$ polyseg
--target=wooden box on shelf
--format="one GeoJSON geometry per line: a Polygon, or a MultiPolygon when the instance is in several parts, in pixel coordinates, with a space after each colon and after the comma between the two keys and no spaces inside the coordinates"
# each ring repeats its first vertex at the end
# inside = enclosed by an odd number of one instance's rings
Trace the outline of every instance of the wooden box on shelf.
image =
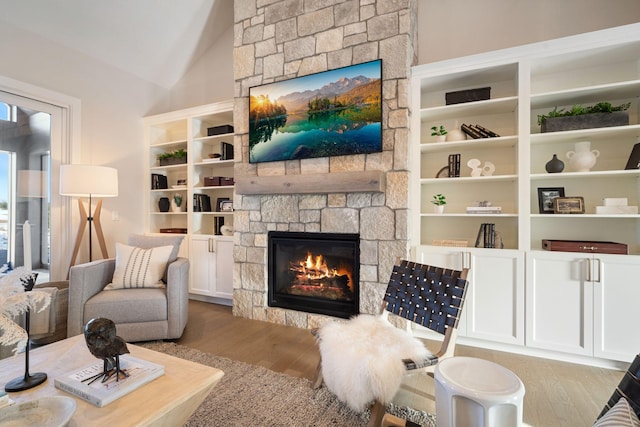
{"type": "Polygon", "coordinates": [[[575,252],[590,253],[626,254],[628,254],[628,247],[626,244],[613,242],[601,241],[589,241],[567,240],[556,240],[542,239],[542,248],[546,250],[553,251],[575,252]]]}
{"type": "Polygon", "coordinates": [[[185,228],[160,228],[160,233],[180,234],[185,234],[187,233],[187,229],[185,228]]]}
{"type": "Polygon", "coordinates": [[[450,105],[454,104],[470,102],[490,99],[490,95],[491,87],[483,87],[481,88],[469,89],[465,90],[449,92],[445,93],[445,99],[446,105],[450,105]]]}

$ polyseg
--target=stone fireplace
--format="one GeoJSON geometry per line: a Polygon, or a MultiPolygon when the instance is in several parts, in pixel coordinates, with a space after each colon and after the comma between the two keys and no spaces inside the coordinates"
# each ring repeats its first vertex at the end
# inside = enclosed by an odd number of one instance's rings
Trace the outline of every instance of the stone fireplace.
{"type": "Polygon", "coordinates": [[[270,231],[268,235],[268,306],[345,318],[359,313],[359,234],[287,232],[270,231]]]}
{"type": "Polygon", "coordinates": [[[270,305],[268,286],[273,274],[269,267],[269,232],[354,234],[359,236],[359,255],[358,311],[371,313],[378,310],[392,268],[397,258],[407,256],[409,241],[408,201],[409,167],[408,153],[410,112],[409,91],[410,68],[416,61],[416,26],[417,6],[415,0],[234,0],[234,61],[235,99],[234,118],[236,158],[235,170],[236,190],[234,197],[234,286],[233,315],[306,328],[317,327],[329,319],[328,315],[270,305]],[[383,151],[378,153],[252,164],[248,162],[248,96],[250,87],[369,61],[382,58],[383,119],[382,124],[383,151]]]}

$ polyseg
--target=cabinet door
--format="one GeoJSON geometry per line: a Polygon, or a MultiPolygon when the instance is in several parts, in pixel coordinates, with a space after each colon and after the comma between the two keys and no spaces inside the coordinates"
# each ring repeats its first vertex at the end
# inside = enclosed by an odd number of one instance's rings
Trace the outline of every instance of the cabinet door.
{"type": "Polygon", "coordinates": [[[190,237],[190,271],[189,292],[200,295],[210,296],[214,296],[215,286],[214,277],[211,273],[211,269],[215,262],[215,252],[213,252],[213,238],[206,236],[194,236],[190,237]]]}
{"type": "MultiPolygon", "coordinates": [[[[444,247],[436,246],[420,246],[416,248],[415,261],[422,264],[457,270],[461,270],[464,265],[468,265],[470,256],[467,248],[444,247]]],[[[458,336],[467,336],[467,302],[469,297],[467,293],[458,328],[458,336]]],[[[424,334],[427,338],[431,337],[427,334],[424,334]]],[[[469,276],[467,279],[470,280],[469,276]]]]}
{"type": "Polygon", "coordinates": [[[598,254],[594,256],[592,277],[594,288],[594,356],[627,362],[631,362],[640,349],[640,335],[635,331],[636,317],[640,295],[640,287],[637,279],[640,275],[640,257],[627,255],[606,255],[598,254]]]}
{"type": "Polygon", "coordinates": [[[526,305],[527,311],[526,344],[531,347],[583,355],[592,355],[593,343],[592,311],[593,297],[592,284],[587,281],[589,262],[588,256],[577,254],[557,252],[533,251],[526,254],[526,270],[526,305]]]}
{"type": "Polygon", "coordinates": [[[215,263],[212,263],[212,267],[216,271],[211,275],[215,277],[215,296],[217,297],[231,300],[233,296],[233,270],[234,266],[233,257],[233,240],[229,239],[229,240],[215,239],[215,263]]]}
{"type": "Polygon", "coordinates": [[[515,250],[475,249],[471,251],[470,284],[465,302],[466,310],[466,336],[470,337],[511,344],[524,345],[524,253],[515,250]]]}
{"type": "Polygon", "coordinates": [[[415,262],[428,265],[457,270],[462,270],[465,258],[468,260],[468,248],[443,247],[437,246],[420,246],[416,248],[415,257],[415,262]]]}

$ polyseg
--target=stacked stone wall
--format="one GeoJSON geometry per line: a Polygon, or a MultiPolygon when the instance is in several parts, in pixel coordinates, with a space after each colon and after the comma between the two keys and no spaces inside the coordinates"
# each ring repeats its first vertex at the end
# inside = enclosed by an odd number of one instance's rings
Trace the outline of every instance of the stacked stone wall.
{"type": "Polygon", "coordinates": [[[386,188],[384,192],[333,193],[318,182],[318,194],[235,195],[234,206],[234,286],[233,313],[238,316],[307,328],[315,327],[327,320],[325,316],[267,307],[267,235],[270,230],[287,231],[360,233],[360,312],[377,312],[393,265],[397,257],[406,257],[408,250],[408,155],[410,113],[409,90],[410,68],[416,61],[416,0],[235,0],[234,49],[235,107],[234,116],[236,158],[235,175],[252,177],[306,174],[322,174],[376,170],[385,172],[386,188]],[[252,164],[248,163],[248,96],[250,87],[370,61],[382,58],[383,121],[382,126],[383,151],[379,153],[252,164]]]}

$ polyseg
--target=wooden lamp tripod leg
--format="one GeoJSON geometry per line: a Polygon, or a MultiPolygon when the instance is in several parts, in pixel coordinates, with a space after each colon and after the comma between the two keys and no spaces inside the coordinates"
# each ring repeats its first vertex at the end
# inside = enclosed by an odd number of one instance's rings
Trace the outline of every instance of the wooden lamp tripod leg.
{"type": "Polygon", "coordinates": [[[101,252],[103,259],[108,259],[108,254],[104,236],[100,220],[101,211],[102,203],[102,199],[100,199],[97,204],[93,217],[93,223],[95,227],[96,233],[97,238],[100,246],[101,252]]]}
{"type": "MultiPolygon", "coordinates": [[[[79,212],[81,220],[79,224],[78,230],[74,247],[70,263],[69,269],[75,264],[84,233],[87,225],[88,219],[87,212],[80,198],[78,200],[79,212]]],[[[66,278],[69,279],[69,271],[66,278]]]]}
{"type": "MultiPolygon", "coordinates": [[[[97,237],[103,259],[108,259],[108,254],[106,244],[100,220],[102,203],[102,199],[99,200],[96,206],[93,216],[88,216],[92,213],[88,213],[80,197],[78,200],[79,214],[81,219],[78,230],[71,259],[69,269],[75,264],[77,258],[84,233],[88,223],[94,223],[97,237]]],[[[69,271],[66,278],[69,279],[69,271]]],[[[91,226],[89,232],[91,234],[91,226]]],[[[91,246],[89,250],[91,254],[91,246]]],[[[92,260],[90,255],[90,261],[92,260]]]]}

